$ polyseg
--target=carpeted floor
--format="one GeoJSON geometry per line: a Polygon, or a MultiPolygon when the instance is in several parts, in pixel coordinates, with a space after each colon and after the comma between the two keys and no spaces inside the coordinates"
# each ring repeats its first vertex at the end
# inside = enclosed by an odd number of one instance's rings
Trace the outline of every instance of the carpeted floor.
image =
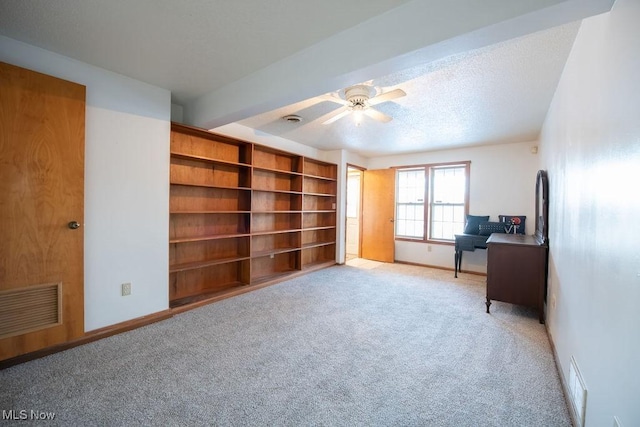
{"type": "Polygon", "coordinates": [[[397,264],[384,264],[355,259],[346,266],[333,267],[181,314],[171,319],[70,350],[0,371],[0,410],[55,412],[54,425],[199,425],[244,426],[249,425],[436,426],[571,426],[544,326],[538,323],[536,312],[497,302],[492,305],[492,315],[485,314],[483,277],[463,274],[456,280],[451,272],[397,264]]]}

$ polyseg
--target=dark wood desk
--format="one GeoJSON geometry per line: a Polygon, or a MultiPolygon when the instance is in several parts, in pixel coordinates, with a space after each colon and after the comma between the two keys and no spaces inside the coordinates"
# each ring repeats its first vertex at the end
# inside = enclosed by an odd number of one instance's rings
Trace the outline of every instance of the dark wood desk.
{"type": "Polygon", "coordinates": [[[548,245],[542,243],[533,236],[493,233],[487,241],[488,254],[487,259],[487,281],[486,312],[489,313],[489,308],[492,300],[500,301],[534,308],[538,310],[540,323],[544,323],[544,304],[546,295],[547,257],[548,245]]]}
{"type": "Polygon", "coordinates": [[[487,244],[486,244],[488,236],[475,235],[469,234],[456,234],[455,237],[454,271],[454,277],[457,278],[457,274],[460,270],[462,258],[462,251],[475,251],[475,249],[487,249],[487,244]]]}

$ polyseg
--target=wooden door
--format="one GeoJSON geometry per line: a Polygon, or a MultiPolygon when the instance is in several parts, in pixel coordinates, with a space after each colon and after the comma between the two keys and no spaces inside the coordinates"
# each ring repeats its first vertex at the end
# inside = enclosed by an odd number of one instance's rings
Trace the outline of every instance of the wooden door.
{"type": "Polygon", "coordinates": [[[85,96],[85,87],[80,85],[3,63],[0,65],[0,361],[78,338],[84,334],[83,255],[85,96]]]}
{"type": "Polygon", "coordinates": [[[362,222],[362,232],[361,257],[368,259],[385,262],[394,262],[394,243],[395,231],[394,227],[395,209],[395,169],[386,169],[384,170],[367,170],[363,172],[362,222]]]}

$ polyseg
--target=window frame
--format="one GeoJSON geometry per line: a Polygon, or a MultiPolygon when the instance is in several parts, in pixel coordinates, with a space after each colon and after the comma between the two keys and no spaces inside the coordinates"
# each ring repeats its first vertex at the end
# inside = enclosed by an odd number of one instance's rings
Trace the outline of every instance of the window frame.
{"type": "MultiPolygon", "coordinates": [[[[424,164],[396,166],[392,167],[396,170],[396,189],[398,184],[397,177],[397,172],[404,170],[410,170],[423,169],[425,174],[424,217],[424,229],[422,238],[417,237],[397,236],[394,224],[394,237],[396,241],[405,241],[423,243],[449,245],[454,245],[456,241],[445,239],[432,239],[431,236],[432,196],[433,194],[431,172],[434,169],[453,167],[457,166],[464,167],[465,179],[464,212],[465,219],[469,212],[470,176],[470,169],[471,161],[459,161],[457,162],[445,162],[424,164]]],[[[394,202],[396,214],[398,207],[397,196],[394,202]]]]}

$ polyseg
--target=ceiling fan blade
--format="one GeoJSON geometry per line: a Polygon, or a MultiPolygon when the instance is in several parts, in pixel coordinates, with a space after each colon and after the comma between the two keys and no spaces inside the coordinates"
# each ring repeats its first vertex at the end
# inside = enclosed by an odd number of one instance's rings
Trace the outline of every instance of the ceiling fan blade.
{"type": "Polygon", "coordinates": [[[389,116],[377,110],[371,108],[367,108],[362,112],[372,118],[381,122],[386,123],[392,120],[392,117],[389,116]]]}
{"type": "Polygon", "coordinates": [[[372,106],[401,97],[406,96],[406,94],[403,90],[399,89],[394,90],[390,91],[377,96],[368,100],[368,105],[372,106]]]}
{"type": "Polygon", "coordinates": [[[333,96],[329,94],[325,94],[317,97],[315,98],[325,101],[333,102],[338,104],[347,106],[350,105],[348,101],[345,100],[335,96],[333,96]]]}
{"type": "Polygon", "coordinates": [[[318,119],[324,125],[330,124],[348,115],[351,111],[345,106],[344,106],[324,115],[318,119]]]}

